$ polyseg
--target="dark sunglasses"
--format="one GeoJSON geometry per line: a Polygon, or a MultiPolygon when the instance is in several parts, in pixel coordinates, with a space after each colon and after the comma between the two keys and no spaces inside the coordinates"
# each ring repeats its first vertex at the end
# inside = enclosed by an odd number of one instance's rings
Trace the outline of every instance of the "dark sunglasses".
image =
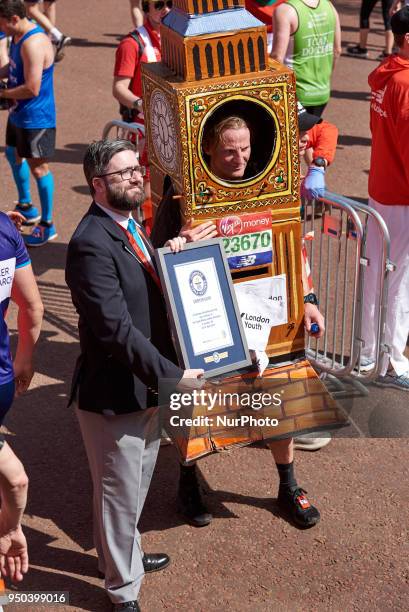
{"type": "Polygon", "coordinates": [[[162,10],[165,6],[170,9],[171,9],[173,5],[173,1],[172,0],[168,0],[164,1],[165,0],[157,0],[153,2],[153,4],[154,8],[159,11],[160,10],[162,10]]]}

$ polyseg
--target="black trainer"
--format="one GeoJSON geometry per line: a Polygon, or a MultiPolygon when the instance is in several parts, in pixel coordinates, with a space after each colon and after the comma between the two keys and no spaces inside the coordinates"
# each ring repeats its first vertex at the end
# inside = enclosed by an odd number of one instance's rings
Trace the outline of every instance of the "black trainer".
{"type": "Polygon", "coordinates": [[[63,34],[61,39],[57,42],[55,44],[56,50],[55,48],[55,53],[54,62],[58,62],[62,60],[65,54],[65,47],[71,44],[72,40],[71,37],[67,36],[63,34]]]}
{"type": "Polygon", "coordinates": [[[192,466],[180,466],[180,477],[177,504],[178,512],[192,525],[198,527],[206,526],[211,523],[213,517],[204,504],[201,493],[199,481],[198,482],[196,463],[192,466]]]}
{"type": "Polygon", "coordinates": [[[297,489],[280,488],[277,499],[277,503],[280,509],[292,519],[298,526],[306,528],[312,527],[318,523],[320,519],[320,512],[313,506],[312,506],[306,497],[307,492],[300,487],[295,488],[297,489]]]}
{"type": "Polygon", "coordinates": [[[383,61],[386,58],[391,56],[392,55],[391,53],[387,53],[384,49],[377,57],[376,59],[379,61],[383,61]]]}
{"type": "Polygon", "coordinates": [[[368,58],[368,50],[367,48],[363,48],[358,45],[353,45],[355,46],[351,46],[347,47],[346,53],[351,56],[357,57],[368,58]]]}

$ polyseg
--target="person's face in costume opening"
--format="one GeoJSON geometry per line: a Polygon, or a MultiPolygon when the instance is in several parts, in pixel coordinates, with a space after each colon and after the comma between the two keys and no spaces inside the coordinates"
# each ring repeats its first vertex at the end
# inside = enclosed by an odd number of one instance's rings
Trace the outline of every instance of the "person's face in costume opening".
{"type": "Polygon", "coordinates": [[[243,177],[251,154],[251,143],[250,130],[244,126],[239,128],[230,128],[224,129],[221,133],[219,141],[216,145],[210,148],[205,152],[209,155],[210,161],[210,170],[218,177],[225,180],[238,180],[243,177]]]}

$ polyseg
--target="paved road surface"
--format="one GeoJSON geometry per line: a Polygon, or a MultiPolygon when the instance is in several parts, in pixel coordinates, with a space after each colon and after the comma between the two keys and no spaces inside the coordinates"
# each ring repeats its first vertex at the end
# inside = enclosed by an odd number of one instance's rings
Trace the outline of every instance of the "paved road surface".
{"type": "MultiPolygon", "coordinates": [[[[391,439],[339,439],[316,454],[297,454],[297,475],[323,513],[319,527],[306,532],[295,529],[276,514],[277,476],[268,450],[246,449],[205,459],[199,464],[206,480],[207,500],[216,520],[209,528],[198,530],[184,525],[175,514],[177,463],[173,448],[163,447],[142,520],[145,551],[167,551],[173,558],[169,570],[146,578],[141,594],[142,609],[148,612],[175,611],[216,612],[337,611],[367,610],[394,611],[407,609],[408,578],[407,553],[408,531],[408,462],[407,431],[408,398],[401,393],[372,391],[369,400],[356,400],[352,407],[360,430],[373,436],[391,435],[391,439]]],[[[90,201],[81,169],[82,155],[89,141],[100,136],[103,125],[118,113],[110,93],[113,58],[118,37],[129,29],[128,1],[73,0],[58,3],[60,27],[75,38],[65,60],[55,68],[58,111],[58,148],[55,163],[57,241],[31,254],[46,309],[45,323],[38,353],[37,371],[31,391],[15,405],[7,423],[11,443],[24,462],[30,475],[30,498],[24,522],[30,545],[31,569],[22,587],[27,590],[70,591],[70,605],[59,609],[91,612],[110,610],[101,581],[96,578],[96,558],[92,543],[90,479],[76,421],[66,405],[69,379],[78,350],[76,320],[63,276],[66,244],[90,201]]],[[[371,60],[341,58],[335,74],[333,98],[325,115],[341,129],[337,157],[328,177],[331,190],[365,200],[370,148],[367,75],[376,65],[375,58],[382,46],[380,11],[376,11],[370,42],[371,60]]],[[[336,2],[341,12],[344,44],[357,41],[358,1],[336,2]]],[[[8,166],[0,156],[1,209],[11,209],[15,196],[8,166]]],[[[0,132],[4,133],[6,114],[0,113],[0,132]]]]}

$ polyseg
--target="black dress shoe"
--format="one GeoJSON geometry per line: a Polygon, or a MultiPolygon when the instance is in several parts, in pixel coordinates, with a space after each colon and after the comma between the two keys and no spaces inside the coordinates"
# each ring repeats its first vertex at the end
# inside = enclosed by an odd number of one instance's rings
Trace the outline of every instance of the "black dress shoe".
{"type": "Polygon", "coordinates": [[[113,612],[141,612],[141,610],[137,601],[137,600],[127,602],[113,605],[113,612]]]}
{"type": "Polygon", "coordinates": [[[189,466],[180,466],[180,477],[178,495],[177,501],[178,511],[188,522],[194,526],[199,527],[207,526],[213,519],[212,515],[208,510],[203,501],[201,493],[199,481],[198,481],[196,464],[189,466]]]}
{"type": "Polygon", "coordinates": [[[142,560],[145,573],[149,573],[159,571],[165,569],[170,563],[170,558],[167,554],[163,553],[157,553],[155,554],[144,554],[142,560]]]}
{"type": "MultiPolygon", "coordinates": [[[[170,558],[167,554],[163,553],[156,553],[152,554],[144,554],[142,560],[145,573],[150,573],[154,572],[159,571],[166,568],[170,563],[170,558]]],[[[103,579],[105,578],[105,574],[98,569],[98,578],[103,579]]]]}

